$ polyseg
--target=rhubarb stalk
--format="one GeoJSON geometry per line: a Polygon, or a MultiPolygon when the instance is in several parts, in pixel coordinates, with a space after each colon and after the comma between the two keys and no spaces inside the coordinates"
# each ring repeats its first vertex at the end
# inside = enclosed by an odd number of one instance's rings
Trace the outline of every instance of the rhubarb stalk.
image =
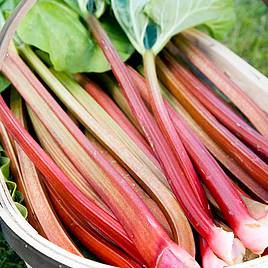
{"type": "MultiPolygon", "coordinates": [[[[237,136],[258,153],[268,159],[268,140],[263,136],[256,131],[250,126],[228,105],[217,95],[203,82],[199,79],[188,69],[181,63],[179,61],[175,61],[175,59],[169,58],[170,62],[169,67],[176,76],[181,78],[179,79],[191,93],[224,125],[237,136]]],[[[178,54],[175,46],[170,43],[167,47],[169,52],[174,56],[178,54]]]]}
{"type": "Polygon", "coordinates": [[[68,209],[62,204],[59,201],[50,188],[50,195],[53,205],[61,219],[65,225],[79,240],[90,252],[94,254],[102,260],[108,264],[118,266],[116,267],[131,268],[137,268],[141,267],[128,256],[112,244],[107,241],[91,227],[80,219],[72,210],[68,209]]]}
{"type": "MultiPolygon", "coordinates": [[[[162,61],[158,57],[157,62],[159,75],[162,81],[166,86],[191,115],[214,140],[219,144],[260,184],[267,190],[268,188],[268,165],[263,161],[251,150],[236,137],[231,132],[218,122],[214,116],[190,93],[180,81],[180,78],[174,75],[162,61]]],[[[169,64],[171,56],[166,54],[164,59],[167,64],[169,64]]]]}
{"type": "MultiPolygon", "coordinates": [[[[105,176],[105,180],[95,177],[95,180],[90,180],[91,185],[112,210],[124,227],[129,236],[149,267],[168,265],[184,264],[185,267],[198,267],[193,258],[182,249],[172,242],[162,228],[157,222],[143,202],[129,186],[124,180],[99,153],[95,146],[89,142],[72,121],[68,117],[57,103],[51,98],[42,85],[14,54],[10,53],[5,59],[5,63],[3,69],[4,73],[25,98],[27,102],[31,103],[31,107],[37,114],[40,120],[49,128],[52,119],[53,123],[57,123],[53,126],[60,130],[61,134],[57,131],[51,131],[55,138],[61,142],[66,139],[69,145],[73,142],[73,146],[64,146],[62,143],[62,149],[70,156],[72,156],[72,162],[75,162],[80,171],[83,175],[87,172],[85,168],[88,161],[95,161],[96,169],[100,168],[103,172],[105,176]],[[78,154],[77,150],[80,146],[84,147],[80,149],[78,154]],[[25,91],[21,85],[27,86],[25,91]],[[39,95],[41,89],[42,95],[39,95]]],[[[132,248],[129,245],[124,247],[128,253],[133,255],[136,252],[128,249],[132,248]]],[[[94,170],[91,170],[92,176],[94,175],[94,170]]],[[[111,233],[107,235],[111,238],[111,233]]],[[[122,247],[125,243],[120,243],[122,247]]]]}
{"type": "Polygon", "coordinates": [[[136,250],[120,225],[106,213],[100,209],[75,187],[65,175],[51,159],[33,139],[25,129],[20,124],[15,118],[8,108],[2,97],[0,95],[0,117],[5,126],[25,152],[39,170],[43,173],[46,183],[51,187],[55,189],[63,189],[65,190],[58,193],[61,198],[60,199],[68,202],[69,206],[75,210],[83,216],[83,218],[88,218],[96,226],[102,229],[102,232],[112,239],[115,237],[118,244],[124,244],[123,248],[129,248],[130,254],[132,253],[136,259],[140,259],[140,255],[136,253],[136,250]]]}
{"type": "MultiPolygon", "coordinates": [[[[233,263],[234,259],[232,246],[234,237],[232,233],[228,233],[215,226],[208,212],[208,205],[203,206],[206,202],[204,194],[195,174],[191,163],[184,148],[181,146],[183,150],[175,158],[174,149],[178,148],[172,139],[172,149],[165,141],[164,137],[155,124],[150,119],[149,112],[140,96],[130,75],[126,67],[113,47],[108,37],[95,17],[89,14],[87,17],[87,21],[93,34],[111,66],[113,72],[119,83],[135,117],[136,117],[143,132],[148,141],[165,171],[166,176],[175,194],[188,218],[203,237],[205,237],[211,247],[215,252],[229,263],[233,263]],[[186,159],[188,162],[183,163],[182,159],[186,159]],[[226,241],[221,243],[218,241],[226,241]],[[224,244],[224,247],[220,247],[224,244]]],[[[149,66],[154,59],[150,53],[145,56],[145,60],[149,66]]],[[[155,80],[155,74],[153,69],[149,68],[147,70],[150,78],[153,74],[155,80]]],[[[172,136],[166,139],[171,143],[172,136]]],[[[158,85],[156,85],[156,94],[158,89],[158,85]]],[[[167,128],[174,125],[166,125],[167,128]]],[[[163,114],[166,113],[164,108],[163,114]]],[[[151,86],[155,86],[153,83],[151,86]]],[[[176,132],[168,134],[174,134],[176,132]]]]}
{"type": "MultiPolygon", "coordinates": [[[[128,137],[126,142],[122,143],[116,136],[110,136],[114,133],[120,134],[123,131],[118,126],[114,131],[113,127],[109,128],[97,122],[111,122],[111,118],[101,110],[97,109],[98,105],[94,101],[76,82],[65,75],[53,72],[69,90],[69,91],[59,82],[29,48],[22,49],[24,54],[31,63],[52,89],[57,95],[77,117],[86,128],[96,134],[95,135],[115,154],[129,171],[147,191],[151,196],[159,205],[169,222],[172,229],[175,241],[176,241],[194,255],[194,247],[193,238],[189,236],[190,232],[190,227],[182,213],[179,206],[171,192],[159,180],[166,181],[159,167],[153,165],[147,161],[148,156],[138,149],[128,137]],[[143,164],[146,160],[150,170],[143,164]],[[102,118],[96,118],[100,113],[102,118]],[[182,233],[182,229],[187,231],[182,233]],[[136,151],[138,156],[134,155],[136,151]],[[184,233],[188,235],[186,237],[184,233]],[[77,100],[81,102],[80,104],[77,100]]],[[[81,166],[82,172],[86,173],[85,177],[91,178],[92,171],[85,168],[85,166],[81,166]]],[[[80,165],[82,162],[78,160],[71,149],[70,151],[74,160],[80,165]]],[[[50,105],[52,101],[47,101],[52,98],[48,95],[42,99],[50,105]]],[[[73,131],[73,128],[69,125],[68,129],[73,131]]],[[[122,141],[123,132],[119,137],[122,141]]],[[[48,93],[44,92],[40,95],[43,96],[48,93]]],[[[73,134],[78,135],[74,131],[73,134]]]]}
{"type": "Polygon", "coordinates": [[[208,59],[202,51],[196,46],[185,38],[181,36],[177,36],[174,38],[174,42],[183,53],[184,56],[193,64],[225,94],[246,116],[251,122],[260,132],[264,136],[268,139],[268,117],[253,100],[249,97],[240,89],[238,85],[218,70],[212,61],[208,59]]]}

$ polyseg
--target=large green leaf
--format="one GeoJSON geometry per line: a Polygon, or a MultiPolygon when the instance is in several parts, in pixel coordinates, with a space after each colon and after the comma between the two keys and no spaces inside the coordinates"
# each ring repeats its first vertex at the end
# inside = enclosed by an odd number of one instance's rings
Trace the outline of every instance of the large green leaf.
{"type": "Polygon", "coordinates": [[[125,31],[131,42],[138,51],[143,54],[146,48],[150,48],[156,54],[164,47],[171,37],[186,29],[202,24],[206,24],[216,35],[219,30],[221,33],[230,26],[228,19],[233,17],[232,0],[164,0],[112,0],[112,7],[116,17],[121,26],[125,31]]]}
{"type": "Polygon", "coordinates": [[[32,9],[23,21],[18,29],[18,33],[23,42],[35,46],[49,54],[52,63],[57,70],[72,72],[88,71],[88,64],[91,55],[94,50],[94,44],[89,35],[86,29],[80,21],[79,19],[79,15],[72,10],[60,1],[54,0],[39,0],[37,4],[32,9]]]}
{"type": "MultiPolygon", "coordinates": [[[[23,21],[18,29],[18,33],[23,42],[34,46],[48,53],[50,57],[50,60],[57,71],[65,71],[70,73],[83,72],[104,72],[110,69],[110,67],[101,51],[92,38],[88,30],[82,22],[78,13],[63,2],[58,0],[39,0],[23,21]]],[[[124,61],[132,54],[134,50],[123,32],[115,20],[103,18],[102,23],[108,34],[111,38],[113,43],[124,61]],[[109,26],[107,24],[109,20],[109,26]]]]}

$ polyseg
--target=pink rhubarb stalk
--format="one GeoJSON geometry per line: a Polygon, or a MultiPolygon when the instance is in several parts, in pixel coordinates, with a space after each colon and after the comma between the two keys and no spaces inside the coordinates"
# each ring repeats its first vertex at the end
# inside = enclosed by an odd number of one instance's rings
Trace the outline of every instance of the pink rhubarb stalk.
{"type": "MultiPolygon", "coordinates": [[[[180,80],[191,93],[224,125],[237,136],[258,153],[268,159],[268,140],[263,136],[256,131],[250,126],[228,105],[217,94],[213,92],[211,88],[199,79],[187,68],[181,63],[169,57],[170,61],[169,67],[175,76],[180,77],[180,80]]],[[[170,53],[174,56],[178,54],[176,51],[177,49],[171,42],[167,48],[170,53]]]]}
{"type": "MultiPolygon", "coordinates": [[[[165,177],[159,167],[155,166],[148,156],[141,150],[136,145],[127,135],[102,109],[87,92],[68,76],[54,71],[52,73],[40,60],[28,46],[21,46],[20,50],[31,65],[59,98],[84,126],[94,134],[97,139],[101,141],[128,170],[137,181],[158,204],[165,215],[173,232],[174,240],[187,250],[194,256],[195,252],[193,237],[191,237],[190,227],[171,191],[160,182],[167,183],[165,177]],[[185,227],[188,231],[184,233],[185,227]]],[[[93,162],[90,170],[82,163],[92,161],[85,152],[80,148],[74,138],[64,130],[65,141],[62,141],[62,135],[58,136],[59,130],[55,132],[53,128],[59,128],[60,124],[54,122],[54,127],[52,127],[52,133],[56,139],[61,140],[61,147],[83,175],[88,181],[92,181],[93,171],[99,170],[94,176],[99,179],[104,179],[102,171],[97,168],[94,162],[93,162]],[[71,142],[74,147],[72,150],[70,144],[71,142]],[[65,147],[68,142],[69,146],[65,147]]],[[[57,112],[55,108],[55,102],[41,85],[39,91],[43,101],[57,112]]],[[[43,112],[43,120],[46,120],[48,126],[53,123],[52,117],[55,115],[47,116],[47,107],[43,112]]],[[[23,93],[28,95],[28,99],[32,106],[39,102],[33,100],[34,93],[30,94],[30,96],[28,91],[23,93]]],[[[72,121],[66,125],[66,121],[61,120],[68,129],[73,132],[72,121]]],[[[36,107],[40,110],[41,107],[36,107]]],[[[79,133],[80,130],[76,127],[79,133]]]]}
{"type": "Polygon", "coordinates": [[[261,109],[252,99],[243,92],[239,86],[219,70],[211,60],[195,45],[186,39],[181,36],[174,37],[174,42],[183,53],[184,56],[193,64],[225,94],[244,114],[259,131],[263,135],[268,139],[268,118],[266,114],[261,109]]]}
{"type": "Polygon", "coordinates": [[[160,165],[159,164],[153,155],[151,148],[148,145],[144,138],[138,130],[134,127],[123,113],[119,108],[112,100],[99,86],[99,85],[92,81],[81,75],[76,77],[79,82],[85,89],[95,100],[121,127],[143,151],[147,154],[149,158],[153,160],[156,165],[160,165]]]}
{"type": "Polygon", "coordinates": [[[105,234],[112,240],[116,237],[116,243],[124,245],[123,248],[128,248],[133,251],[134,257],[140,259],[140,255],[136,254],[136,250],[133,246],[131,241],[127,236],[119,223],[113,219],[110,215],[103,211],[78,190],[72,182],[65,175],[29,134],[20,124],[8,108],[1,95],[0,98],[0,118],[10,133],[44,176],[46,184],[57,192],[57,189],[64,189],[64,191],[58,191],[58,197],[65,202],[78,213],[83,216],[82,218],[87,218],[105,234]]]}
{"type": "MultiPolygon", "coordinates": [[[[167,234],[155,219],[143,202],[129,186],[122,176],[115,171],[111,166],[100,154],[94,145],[89,142],[88,140],[50,95],[44,89],[42,85],[27,68],[24,67],[22,61],[13,54],[11,52],[5,59],[5,63],[3,66],[3,72],[20,92],[26,93],[23,89],[23,85],[27,87],[27,91],[29,90],[36,101],[38,98],[38,104],[31,103],[31,108],[40,116],[44,119],[48,119],[46,114],[41,114],[39,110],[41,103],[42,105],[42,110],[51,111],[50,116],[54,114],[67,129],[73,137],[81,146],[88,155],[104,173],[106,180],[91,180],[90,184],[112,210],[124,227],[136,248],[149,267],[171,267],[179,264],[182,267],[198,267],[198,265],[190,255],[184,250],[171,241],[167,234]],[[46,104],[43,102],[45,98],[46,104]],[[49,106],[45,109],[46,105],[49,106]]],[[[132,255],[137,251],[130,250],[131,245],[126,246],[121,240],[120,246],[123,245],[125,250],[132,255]]],[[[32,101],[26,95],[26,102],[32,101]]],[[[48,127],[50,123],[49,120],[44,124],[48,127]]],[[[7,124],[11,121],[1,119],[7,124]]],[[[80,172],[84,171],[84,167],[81,166],[80,172]]],[[[59,133],[50,132],[57,136],[59,133]]],[[[21,138],[21,135],[17,135],[17,139],[21,138]]],[[[16,130],[13,124],[13,130],[16,130]]],[[[4,113],[0,113],[3,117],[4,113]]],[[[63,148],[68,150],[71,148],[63,148]]],[[[32,154],[28,151],[28,155],[32,154]]],[[[111,233],[107,235],[111,237],[111,233]]],[[[68,153],[73,153],[69,150],[68,153]]],[[[3,105],[1,107],[3,111],[3,105]]]]}
{"type": "MultiPolygon", "coordinates": [[[[180,81],[180,77],[175,76],[163,62],[158,57],[158,72],[163,82],[172,93],[190,114],[215,141],[222,146],[223,149],[227,152],[261,185],[266,189],[268,189],[268,165],[226,128],[218,122],[216,118],[196,99],[180,81]]],[[[166,53],[164,60],[168,66],[172,57],[166,53]]]]}
{"type": "MultiPolygon", "coordinates": [[[[180,134],[189,153],[205,183],[220,207],[224,216],[236,234],[247,248],[250,248],[253,252],[258,253],[262,252],[268,245],[268,239],[264,238],[263,234],[268,232],[268,223],[264,224],[256,219],[255,219],[249,215],[248,210],[239,193],[233,186],[229,179],[214,159],[208,152],[205,147],[178,116],[174,117],[174,111],[171,107],[170,111],[171,115],[181,133],[180,134]]],[[[165,81],[167,81],[179,90],[185,99],[189,100],[189,103],[193,106],[194,101],[180,86],[178,89],[175,78],[165,65],[159,60],[158,63],[158,67],[161,68],[161,77],[165,76],[165,81]]],[[[196,111],[201,111],[201,107],[200,105],[196,111]]]]}
{"type": "MultiPolygon", "coordinates": [[[[137,119],[144,134],[156,155],[165,172],[167,178],[175,194],[188,218],[203,237],[205,237],[211,247],[218,255],[227,260],[227,262],[232,263],[234,258],[233,253],[233,241],[234,237],[232,233],[226,232],[215,226],[207,210],[203,205],[206,201],[202,187],[197,179],[190,161],[183,146],[179,146],[184,150],[179,153],[180,158],[175,157],[176,152],[175,148],[171,148],[158,128],[156,124],[152,121],[148,111],[136,88],[134,83],[125,65],[111,43],[107,35],[101,27],[97,20],[94,16],[89,15],[87,21],[93,34],[111,66],[112,70],[120,85],[133,113],[137,119]],[[183,164],[183,159],[188,160],[183,164]]],[[[149,55],[145,57],[145,61],[153,60],[149,55]]],[[[171,257],[169,254],[165,257],[171,257]]],[[[153,71],[148,69],[147,71],[153,71]]]]}
{"type": "Polygon", "coordinates": [[[228,266],[228,264],[216,256],[207,243],[203,238],[200,238],[200,251],[202,259],[202,267],[205,268],[223,268],[228,266]]]}

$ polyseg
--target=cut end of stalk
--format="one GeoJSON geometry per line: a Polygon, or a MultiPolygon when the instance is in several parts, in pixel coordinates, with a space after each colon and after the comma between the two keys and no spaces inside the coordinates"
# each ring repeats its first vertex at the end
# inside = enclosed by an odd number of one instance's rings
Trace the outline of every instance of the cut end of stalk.
{"type": "Polygon", "coordinates": [[[267,205],[251,199],[242,195],[242,198],[248,209],[250,216],[257,220],[261,223],[268,226],[268,205],[267,205]]]}
{"type": "Polygon", "coordinates": [[[216,256],[212,250],[211,249],[207,249],[202,258],[202,267],[205,268],[212,268],[210,267],[217,268],[223,268],[228,266],[228,264],[216,256]]]}
{"type": "Polygon", "coordinates": [[[200,268],[200,267],[193,257],[184,250],[185,249],[180,248],[176,245],[172,246],[164,249],[163,251],[157,260],[157,264],[153,267],[160,268],[200,268]]]}
{"type": "Polygon", "coordinates": [[[228,264],[231,265],[238,264],[236,263],[241,263],[245,254],[245,248],[242,244],[239,239],[234,238],[234,234],[232,232],[228,232],[218,227],[214,232],[214,233],[211,237],[210,241],[207,241],[209,245],[216,255],[228,264]]]}
{"type": "Polygon", "coordinates": [[[253,219],[252,220],[248,220],[242,224],[235,230],[237,235],[240,239],[245,247],[251,250],[253,253],[258,254],[262,254],[264,251],[268,246],[268,241],[267,239],[268,235],[268,231],[267,216],[265,217],[266,221],[266,225],[261,222],[265,219],[264,218],[258,221],[253,219]]]}

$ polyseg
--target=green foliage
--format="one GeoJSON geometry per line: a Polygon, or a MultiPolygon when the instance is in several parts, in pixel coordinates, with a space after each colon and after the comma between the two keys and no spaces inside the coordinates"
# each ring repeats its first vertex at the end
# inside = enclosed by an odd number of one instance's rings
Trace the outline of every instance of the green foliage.
{"type": "MultiPolygon", "coordinates": [[[[23,201],[23,197],[21,193],[17,191],[17,187],[16,183],[11,180],[10,167],[10,162],[9,158],[7,158],[3,149],[1,145],[0,146],[0,169],[2,173],[5,177],[8,188],[13,199],[14,200],[17,207],[22,214],[26,219],[27,215],[27,209],[21,204],[23,201]]],[[[0,268],[23,268],[26,266],[25,265],[15,253],[10,249],[8,245],[5,241],[3,237],[1,231],[0,234],[0,268]]]]}
{"type": "MultiPolygon", "coordinates": [[[[57,0],[39,0],[23,21],[18,30],[18,33],[23,42],[34,46],[48,53],[51,61],[55,69],[59,71],[65,71],[70,73],[83,72],[104,72],[111,69],[100,49],[92,38],[88,30],[81,21],[79,14],[61,1],[57,0]]],[[[103,18],[101,22],[111,39],[114,45],[117,49],[123,60],[125,60],[133,53],[133,49],[123,32],[115,21],[112,21],[112,18],[103,18]]]]}
{"type": "Polygon", "coordinates": [[[235,0],[235,11],[237,19],[234,27],[225,38],[224,43],[236,53],[248,61],[252,65],[257,69],[262,72],[268,77],[268,11],[267,7],[263,4],[262,0],[235,0]]]}
{"type": "Polygon", "coordinates": [[[26,266],[22,260],[16,255],[13,250],[11,250],[7,243],[4,239],[2,234],[0,231],[0,267],[3,268],[26,268],[26,266]]]}
{"type": "Polygon", "coordinates": [[[10,84],[10,83],[4,76],[0,74],[0,95],[2,91],[3,92],[10,84]]]}
{"type": "Polygon", "coordinates": [[[112,0],[112,8],[119,23],[124,30],[133,45],[140,54],[144,54],[145,50],[149,48],[156,54],[160,52],[161,50],[174,35],[179,33],[186,29],[203,24],[207,26],[214,35],[220,36],[229,29],[232,24],[234,17],[233,15],[232,0],[202,0],[198,1],[190,0],[168,0],[164,1],[160,0],[112,0]]]}

